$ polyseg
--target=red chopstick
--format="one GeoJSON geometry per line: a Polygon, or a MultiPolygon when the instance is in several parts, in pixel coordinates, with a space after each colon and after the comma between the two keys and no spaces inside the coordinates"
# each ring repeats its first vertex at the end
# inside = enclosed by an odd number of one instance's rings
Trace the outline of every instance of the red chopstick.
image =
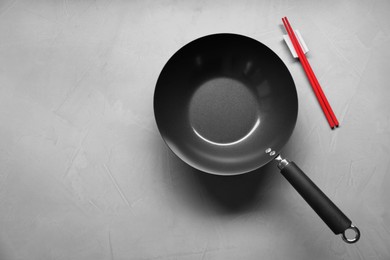
{"type": "Polygon", "coordinates": [[[339,123],[325,95],[323,92],[321,87],[312,69],[303,51],[288,20],[285,16],[282,20],[289,36],[297,53],[299,59],[309,80],[315,94],[326,117],[331,128],[338,127],[339,123]]]}
{"type": "Polygon", "coordinates": [[[305,63],[306,63],[308,70],[311,75],[313,80],[315,83],[319,93],[325,105],[325,106],[329,113],[333,121],[335,126],[338,127],[339,125],[339,123],[322,89],[310,65],[300,46],[293,30],[286,16],[285,19],[285,20],[292,33],[293,37],[299,49],[305,63]]]}

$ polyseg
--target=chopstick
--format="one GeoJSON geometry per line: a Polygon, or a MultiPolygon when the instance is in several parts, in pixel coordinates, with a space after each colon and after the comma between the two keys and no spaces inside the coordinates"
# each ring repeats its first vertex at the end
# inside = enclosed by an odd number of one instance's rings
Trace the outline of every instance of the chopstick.
{"type": "Polygon", "coordinates": [[[332,130],[340,125],[320,85],[306,57],[295,35],[294,31],[291,26],[287,18],[288,17],[283,17],[282,20],[286,30],[297,53],[299,59],[302,65],[311,85],[314,92],[317,98],[328,122],[332,130]]]}

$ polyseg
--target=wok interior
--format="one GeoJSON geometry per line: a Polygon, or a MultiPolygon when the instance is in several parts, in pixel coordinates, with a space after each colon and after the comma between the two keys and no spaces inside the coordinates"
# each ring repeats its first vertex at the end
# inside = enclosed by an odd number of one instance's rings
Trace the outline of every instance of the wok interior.
{"type": "Polygon", "coordinates": [[[295,86],[289,71],[279,57],[270,49],[256,40],[236,34],[216,34],[200,38],[188,44],[175,53],[162,70],[156,85],[154,100],[154,111],[159,130],[166,143],[177,156],[190,165],[200,170],[214,174],[229,175],[247,172],[262,166],[274,158],[264,152],[269,147],[277,153],[288,140],[296,123],[298,104],[295,86]]]}

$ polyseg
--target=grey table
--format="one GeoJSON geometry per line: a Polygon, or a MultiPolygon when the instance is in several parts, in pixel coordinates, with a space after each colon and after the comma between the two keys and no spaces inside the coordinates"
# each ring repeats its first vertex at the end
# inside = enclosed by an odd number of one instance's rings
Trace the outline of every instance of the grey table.
{"type": "Polygon", "coordinates": [[[390,1],[308,1],[70,1],[5,1],[0,2],[0,259],[224,259],[390,259],[390,205],[389,201],[390,169],[390,87],[388,83],[390,72],[390,1]],[[223,178],[195,171],[175,157],[167,148],[159,135],[154,119],[152,103],[155,83],[161,69],[170,56],[183,45],[200,36],[220,32],[229,32],[247,35],[265,43],[281,57],[293,75],[300,100],[297,127],[282,154],[297,162],[362,231],[361,241],[349,246],[328,229],[280,174],[273,164],[252,173],[230,178],[223,178]],[[298,61],[293,59],[282,39],[283,29],[281,19],[285,14],[302,34],[310,50],[307,56],[341,124],[339,129],[331,131],[298,61]]]}

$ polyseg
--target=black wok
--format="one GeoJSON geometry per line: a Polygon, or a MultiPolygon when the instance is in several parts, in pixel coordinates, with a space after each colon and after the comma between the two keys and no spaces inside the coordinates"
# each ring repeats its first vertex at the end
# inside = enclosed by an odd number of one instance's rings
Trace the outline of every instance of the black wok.
{"type": "Polygon", "coordinates": [[[170,149],[182,160],[196,169],[209,173],[220,175],[233,175],[245,173],[261,167],[273,160],[277,160],[280,171],[331,229],[336,234],[341,234],[345,242],[352,243],[356,242],[360,236],[359,230],[352,223],[293,162],[282,158],[279,152],[291,136],[297,120],[298,108],[297,92],[291,75],[282,60],[270,49],[258,41],[245,36],[234,34],[214,34],[197,39],[184,46],[171,57],[164,67],[157,81],[154,96],[154,110],[156,122],[162,137],[170,149]],[[353,238],[348,238],[346,234],[347,229],[354,231],[353,238]]]}

